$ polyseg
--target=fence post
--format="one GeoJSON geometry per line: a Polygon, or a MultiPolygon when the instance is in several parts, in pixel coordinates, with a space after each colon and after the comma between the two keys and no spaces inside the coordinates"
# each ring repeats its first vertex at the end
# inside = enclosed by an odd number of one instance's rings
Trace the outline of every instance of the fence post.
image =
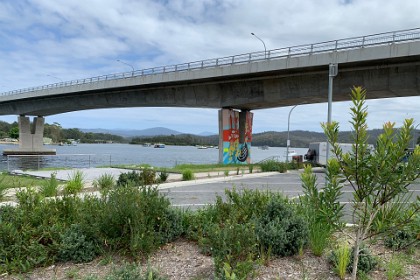
{"type": "Polygon", "coordinates": [[[88,157],[89,159],[88,164],[88,168],[92,167],[91,166],[90,164],[91,162],[91,157],[90,153],[88,157]]]}

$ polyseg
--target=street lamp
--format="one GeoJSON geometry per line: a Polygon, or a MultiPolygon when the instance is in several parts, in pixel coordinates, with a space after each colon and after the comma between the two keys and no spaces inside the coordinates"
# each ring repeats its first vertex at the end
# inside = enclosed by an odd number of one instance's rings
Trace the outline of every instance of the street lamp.
{"type": "Polygon", "coordinates": [[[134,75],[134,71],[135,71],[134,67],[130,64],[125,62],[118,59],[117,61],[128,66],[132,68],[132,75],[134,75]]]}
{"type": "Polygon", "coordinates": [[[267,57],[267,51],[266,46],[263,40],[257,36],[257,35],[252,32],[251,35],[255,36],[257,39],[261,41],[264,47],[264,56],[266,60],[267,57]]]}
{"type": "MultiPolygon", "coordinates": [[[[330,65],[329,63],[329,76],[328,95],[328,110],[327,123],[329,124],[331,123],[332,111],[333,82],[334,77],[337,76],[338,72],[338,64],[331,63],[330,65]]],[[[327,141],[326,146],[326,162],[328,166],[328,161],[330,150],[330,145],[329,141],[327,141]]]]}
{"type": "Polygon", "coordinates": [[[287,138],[287,142],[286,159],[286,163],[288,163],[289,152],[290,142],[289,134],[290,130],[290,117],[292,112],[296,107],[300,105],[304,104],[306,103],[302,103],[298,104],[292,107],[290,111],[289,110],[288,119],[288,123],[287,138]]]}
{"type": "Polygon", "coordinates": [[[47,76],[60,80],[62,82],[64,81],[60,78],[52,75],[47,74],[46,76],[47,76]]]}

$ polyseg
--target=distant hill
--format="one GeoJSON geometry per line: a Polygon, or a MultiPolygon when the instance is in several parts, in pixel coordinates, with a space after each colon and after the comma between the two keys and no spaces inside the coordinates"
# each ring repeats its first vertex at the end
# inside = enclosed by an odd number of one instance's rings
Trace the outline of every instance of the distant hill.
{"type": "Polygon", "coordinates": [[[103,133],[107,133],[131,138],[132,137],[138,137],[136,136],[143,137],[158,136],[179,135],[184,133],[170,129],[162,127],[155,127],[153,128],[146,129],[140,130],[134,130],[112,129],[82,129],[80,130],[84,132],[103,133]]]}

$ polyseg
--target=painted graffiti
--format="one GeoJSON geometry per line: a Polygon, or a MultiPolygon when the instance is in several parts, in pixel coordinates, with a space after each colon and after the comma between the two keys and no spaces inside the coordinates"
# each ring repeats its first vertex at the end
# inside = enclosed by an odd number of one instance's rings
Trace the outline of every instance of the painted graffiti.
{"type": "Polygon", "coordinates": [[[250,163],[251,157],[250,158],[251,151],[252,129],[252,125],[253,113],[249,112],[245,112],[241,114],[246,114],[245,127],[246,128],[240,128],[240,112],[230,109],[222,109],[223,140],[223,164],[244,163],[250,163]],[[241,129],[243,130],[244,135],[244,139],[243,143],[240,143],[240,137],[241,129]]]}

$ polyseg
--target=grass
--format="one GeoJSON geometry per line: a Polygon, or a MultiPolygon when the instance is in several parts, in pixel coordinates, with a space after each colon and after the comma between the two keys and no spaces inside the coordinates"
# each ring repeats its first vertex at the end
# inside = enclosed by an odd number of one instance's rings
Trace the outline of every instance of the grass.
{"type": "Polygon", "coordinates": [[[392,280],[397,279],[404,276],[406,272],[405,268],[406,262],[402,256],[400,255],[394,255],[385,266],[386,271],[385,274],[388,280],[392,280]]]}
{"type": "MultiPolygon", "coordinates": [[[[233,171],[237,172],[238,168],[245,167],[249,165],[239,164],[233,164],[229,165],[221,164],[179,164],[174,167],[169,168],[165,167],[153,167],[154,170],[159,171],[165,171],[171,173],[177,173],[182,174],[186,170],[190,170],[195,173],[200,172],[215,172],[219,171],[223,172],[226,170],[233,171]]],[[[150,165],[140,164],[142,165],[120,165],[112,166],[117,168],[132,169],[141,169],[146,167],[150,168],[150,165]]],[[[251,170],[254,170],[257,165],[253,164],[251,170]]]]}
{"type": "Polygon", "coordinates": [[[36,178],[30,176],[22,175],[13,175],[6,173],[2,173],[0,176],[1,184],[6,188],[15,188],[33,186],[40,186],[44,184],[44,183],[49,180],[36,178]]]}

